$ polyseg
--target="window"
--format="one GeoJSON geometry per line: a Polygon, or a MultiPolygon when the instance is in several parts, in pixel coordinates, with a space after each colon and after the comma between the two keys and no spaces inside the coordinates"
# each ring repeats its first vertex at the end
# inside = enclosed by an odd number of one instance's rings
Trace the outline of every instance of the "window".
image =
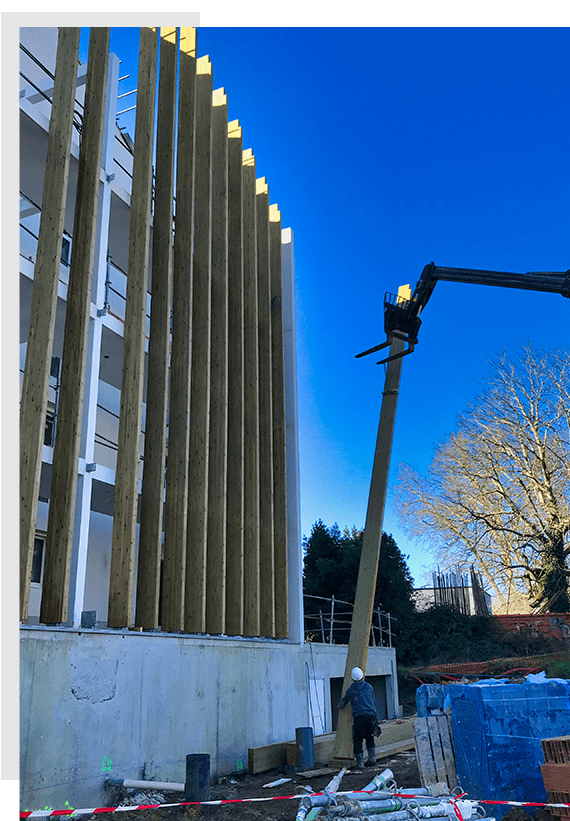
{"type": "Polygon", "coordinates": [[[43,572],[43,562],[45,550],[45,544],[46,540],[45,536],[36,536],[34,542],[34,549],[33,556],[31,581],[32,583],[41,584],[43,572]]]}
{"type": "Polygon", "coordinates": [[[62,241],[61,262],[65,265],[69,267],[70,262],[71,240],[70,236],[64,234],[62,241]]]}
{"type": "Polygon", "coordinates": [[[48,410],[46,413],[46,422],[44,434],[44,445],[51,447],[53,447],[54,442],[55,420],[55,413],[48,410]]]}

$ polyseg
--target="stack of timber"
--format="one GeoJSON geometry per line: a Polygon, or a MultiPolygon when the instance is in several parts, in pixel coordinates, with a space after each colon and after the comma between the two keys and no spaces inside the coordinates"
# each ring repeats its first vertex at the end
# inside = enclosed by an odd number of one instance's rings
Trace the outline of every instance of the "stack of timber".
{"type": "Polygon", "coordinates": [[[456,768],[448,717],[442,712],[434,711],[430,716],[417,718],[415,722],[414,739],[418,764],[421,780],[423,786],[445,783],[451,791],[457,784],[456,768]]]}
{"type": "MultiPolygon", "coordinates": [[[[282,766],[297,767],[298,753],[296,742],[292,741],[280,742],[255,748],[250,748],[248,756],[248,767],[251,775],[282,766]]],[[[382,734],[376,740],[376,759],[383,758],[414,748],[414,717],[400,720],[393,720],[382,722],[382,734]]],[[[334,753],[335,733],[314,736],[314,761],[320,765],[326,764],[332,761],[334,753]]]]}

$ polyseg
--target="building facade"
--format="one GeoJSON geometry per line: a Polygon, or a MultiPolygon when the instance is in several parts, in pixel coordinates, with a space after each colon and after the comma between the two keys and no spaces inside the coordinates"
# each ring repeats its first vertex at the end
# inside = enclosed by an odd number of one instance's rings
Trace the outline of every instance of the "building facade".
{"type": "MultiPolygon", "coordinates": [[[[256,177],[255,156],[244,144],[239,121],[228,121],[225,90],[213,88],[210,59],[198,56],[196,29],[141,29],[135,138],[120,130],[115,119],[120,92],[119,57],[109,52],[109,29],[91,29],[88,65],[78,63],[79,29],[20,29],[20,97],[21,645],[21,782],[23,809],[102,804],[106,775],[181,781],[186,753],[208,752],[215,772],[233,771],[251,747],[292,738],[296,727],[312,723],[317,732],[332,730],[332,689],[343,676],[347,648],[304,645],[295,350],[293,237],[270,198],[266,179],[256,177]]],[[[393,649],[376,647],[370,651],[368,674],[380,677],[384,716],[393,718],[399,711],[393,649]]]]}

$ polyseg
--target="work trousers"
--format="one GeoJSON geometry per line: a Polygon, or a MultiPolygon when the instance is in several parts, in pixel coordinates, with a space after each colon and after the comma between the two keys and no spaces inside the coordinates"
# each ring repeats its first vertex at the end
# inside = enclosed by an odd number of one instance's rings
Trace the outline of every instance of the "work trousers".
{"type": "Polygon", "coordinates": [[[355,755],[363,754],[362,742],[365,741],[367,750],[375,746],[375,742],[373,733],[377,720],[376,716],[366,715],[353,716],[352,741],[353,739],[353,751],[355,755]]]}

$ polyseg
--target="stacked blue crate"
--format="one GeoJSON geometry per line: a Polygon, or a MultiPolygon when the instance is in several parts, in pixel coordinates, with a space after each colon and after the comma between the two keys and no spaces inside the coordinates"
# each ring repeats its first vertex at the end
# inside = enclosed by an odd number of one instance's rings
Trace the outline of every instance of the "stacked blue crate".
{"type": "MultiPolygon", "coordinates": [[[[429,715],[432,710],[451,710],[453,742],[458,783],[471,799],[540,802],[548,802],[540,769],[544,759],[540,743],[541,739],[570,734],[570,681],[563,679],[548,679],[542,674],[527,677],[518,683],[501,680],[481,681],[471,684],[424,685],[418,689],[416,697],[418,715],[429,715]]],[[[508,810],[508,806],[490,806],[488,814],[499,818],[508,810]]]]}

